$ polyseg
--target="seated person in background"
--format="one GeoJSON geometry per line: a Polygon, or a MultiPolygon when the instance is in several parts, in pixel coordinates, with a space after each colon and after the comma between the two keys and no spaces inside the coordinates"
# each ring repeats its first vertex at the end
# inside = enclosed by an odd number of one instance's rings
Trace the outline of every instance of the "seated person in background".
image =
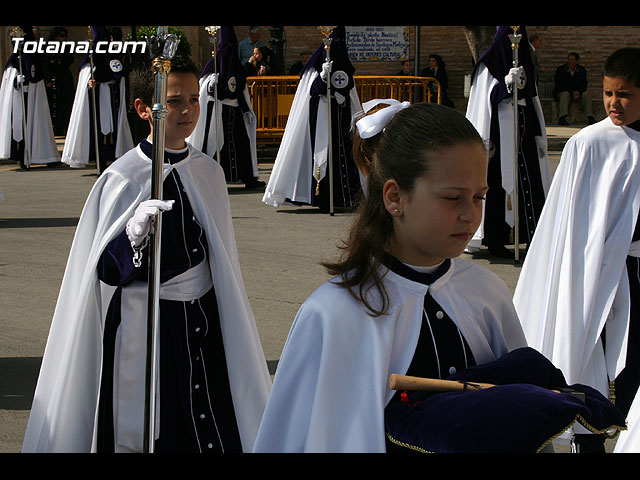
{"type": "MultiPolygon", "coordinates": [[[[429,56],[429,65],[421,72],[420,76],[434,78],[438,81],[441,91],[441,99],[440,103],[450,107],[454,107],[454,103],[449,99],[447,94],[448,84],[448,76],[445,63],[440,55],[433,54],[429,56]]],[[[437,86],[434,82],[430,83],[430,88],[437,99],[438,90],[437,86]]]]}
{"type": "Polygon", "coordinates": [[[571,102],[577,102],[582,104],[584,111],[588,118],[589,124],[596,123],[593,115],[591,98],[587,91],[588,82],[586,69],[578,63],[580,57],[577,52],[569,52],[566,63],[557,68],[554,79],[555,80],[554,97],[559,104],[558,116],[560,125],[568,125],[567,119],[569,106],[571,102]]]}

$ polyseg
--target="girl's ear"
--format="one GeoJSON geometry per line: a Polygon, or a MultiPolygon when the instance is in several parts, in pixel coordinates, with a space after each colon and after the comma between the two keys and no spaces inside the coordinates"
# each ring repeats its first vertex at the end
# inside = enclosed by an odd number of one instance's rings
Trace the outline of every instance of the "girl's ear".
{"type": "Polygon", "coordinates": [[[386,210],[393,216],[401,216],[402,214],[403,198],[402,191],[395,179],[388,179],[383,186],[383,199],[386,210]]]}
{"type": "Polygon", "coordinates": [[[146,105],[144,101],[137,97],[134,101],[134,107],[139,116],[144,120],[151,121],[152,117],[152,112],[150,107],[146,105]]]}

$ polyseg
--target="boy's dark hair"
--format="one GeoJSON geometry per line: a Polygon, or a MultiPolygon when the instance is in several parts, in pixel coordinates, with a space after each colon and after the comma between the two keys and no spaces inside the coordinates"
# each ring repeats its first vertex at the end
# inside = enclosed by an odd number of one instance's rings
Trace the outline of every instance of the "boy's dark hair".
{"type": "MultiPolygon", "coordinates": [[[[130,76],[130,85],[132,98],[140,98],[147,106],[152,106],[155,87],[154,74],[151,68],[151,58],[144,67],[133,71],[130,76]]],[[[199,71],[194,62],[189,57],[178,55],[171,60],[171,68],[170,73],[193,73],[198,80],[199,77],[199,71]]]]}
{"type": "Polygon", "coordinates": [[[640,87],[640,48],[636,47],[625,47],[616,51],[607,58],[604,65],[604,75],[613,78],[624,78],[632,83],[637,87],[640,87]]]}

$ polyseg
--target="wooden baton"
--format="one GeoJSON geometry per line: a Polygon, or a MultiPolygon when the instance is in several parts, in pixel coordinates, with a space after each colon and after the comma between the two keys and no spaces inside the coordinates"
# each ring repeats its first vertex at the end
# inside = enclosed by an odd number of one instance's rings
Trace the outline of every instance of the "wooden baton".
{"type": "MultiPolygon", "coordinates": [[[[390,374],[389,387],[393,390],[420,391],[443,392],[468,391],[476,391],[497,386],[495,384],[466,381],[434,379],[396,374],[390,374]]],[[[555,393],[567,393],[573,395],[584,403],[586,394],[568,387],[556,389],[548,389],[555,393]]]]}
{"type": "Polygon", "coordinates": [[[446,380],[418,377],[396,374],[391,374],[389,382],[390,388],[394,390],[427,391],[443,392],[452,391],[475,391],[496,386],[493,384],[474,382],[466,382],[451,380],[446,380]]]}

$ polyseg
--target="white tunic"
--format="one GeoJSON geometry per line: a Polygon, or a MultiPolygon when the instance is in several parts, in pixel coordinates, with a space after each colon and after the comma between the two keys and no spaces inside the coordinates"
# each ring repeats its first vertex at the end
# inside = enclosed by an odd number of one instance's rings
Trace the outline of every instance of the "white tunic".
{"type": "Polygon", "coordinates": [[[390,373],[405,374],[413,357],[418,340],[427,290],[454,321],[469,344],[477,364],[491,361],[516,348],[525,346],[525,340],[511,300],[511,294],[502,280],[484,268],[461,260],[453,260],[449,270],[430,287],[388,271],[383,280],[391,301],[388,313],[376,318],[367,314],[365,307],[343,288],[329,281],[324,284],[307,299],[300,309],[294,321],[276,372],[273,388],[256,441],[255,452],[385,452],[384,408],[395,393],[388,386],[390,373]]]}
{"type": "MultiPolygon", "coordinates": [[[[106,169],[91,190],[79,221],[61,287],[44,356],[23,446],[23,452],[87,452],[95,450],[94,440],[102,361],[102,332],[105,310],[111,297],[104,293],[113,291],[98,280],[96,265],[107,243],[121,232],[137,205],[150,197],[151,161],[137,147],[106,169]]],[[[234,407],[244,452],[251,450],[271,385],[265,359],[240,271],[225,179],[221,168],[213,159],[190,147],[190,157],[174,165],[165,164],[165,176],[173,167],[178,172],[199,223],[204,227],[209,246],[209,263],[217,297],[234,407]]],[[[139,301],[146,303],[146,296],[139,301]]]]}
{"type": "Polygon", "coordinates": [[[608,378],[614,379],[625,366],[629,318],[629,289],[625,262],[630,250],[634,228],[640,207],[640,132],[629,128],[616,126],[607,118],[598,123],[587,127],[567,141],[535,234],[523,265],[514,296],[514,302],[529,344],[538,350],[563,372],[568,384],[580,383],[592,386],[608,398],[608,378]],[[606,322],[607,328],[606,357],[600,337],[606,322]]]}

